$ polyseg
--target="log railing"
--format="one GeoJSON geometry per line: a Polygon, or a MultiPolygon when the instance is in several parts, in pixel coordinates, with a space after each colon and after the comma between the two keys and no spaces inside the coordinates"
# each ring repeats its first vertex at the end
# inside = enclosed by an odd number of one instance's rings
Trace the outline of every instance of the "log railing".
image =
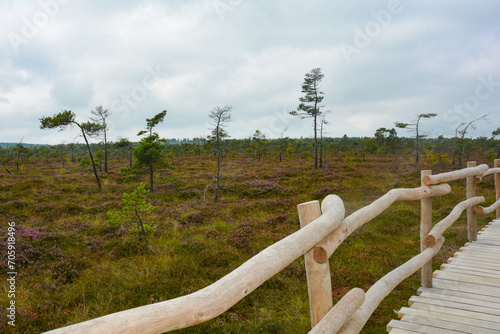
{"type": "Polygon", "coordinates": [[[429,171],[422,171],[421,187],[409,189],[393,189],[369,205],[358,210],[346,217],[342,200],[336,195],[328,195],[320,205],[318,200],[298,205],[301,229],[265,249],[233,271],[208,287],[188,295],[170,300],[127,310],[48,332],[52,334],[67,333],[160,333],[192,326],[212,319],[223,313],[299,257],[304,255],[307,275],[312,329],[309,333],[359,333],[373,312],[384,298],[402,281],[422,268],[422,286],[432,286],[432,274],[431,261],[441,248],[444,242],[443,232],[459,218],[463,211],[467,210],[469,241],[476,240],[476,214],[488,214],[495,211],[500,219],[500,160],[496,159],[494,169],[484,165],[477,166],[472,162],[468,162],[468,168],[451,172],[434,175],[429,171]],[[337,304],[333,306],[329,263],[328,259],[345,239],[356,230],[383,212],[395,201],[421,200],[421,253],[387,274],[365,292],[357,287],[347,293],[337,304]],[[457,204],[449,215],[432,227],[432,198],[451,193],[451,186],[445,182],[467,179],[467,199],[457,204]],[[484,197],[476,196],[476,185],[487,175],[494,175],[495,183],[496,202],[487,208],[478,205],[485,201],[484,197]]]}

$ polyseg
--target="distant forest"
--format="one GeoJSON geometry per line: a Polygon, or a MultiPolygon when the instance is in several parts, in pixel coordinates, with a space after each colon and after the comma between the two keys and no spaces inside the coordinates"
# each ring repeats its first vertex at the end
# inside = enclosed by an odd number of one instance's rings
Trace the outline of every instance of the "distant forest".
{"type": "MultiPolygon", "coordinates": [[[[438,165],[451,164],[461,166],[465,160],[469,159],[471,153],[480,154],[488,163],[500,157],[500,140],[493,137],[462,138],[458,137],[447,138],[441,136],[437,138],[419,138],[419,155],[425,164],[438,165]]],[[[415,138],[385,136],[381,133],[376,133],[376,137],[347,137],[333,138],[329,137],[321,139],[322,155],[330,158],[336,154],[340,153],[365,160],[370,155],[403,155],[414,156],[416,151],[415,138]]],[[[314,138],[288,138],[270,139],[251,137],[244,139],[225,139],[222,144],[222,150],[224,157],[234,157],[238,155],[250,156],[256,159],[292,160],[296,155],[311,156],[314,143],[314,138]]],[[[20,143],[0,143],[0,163],[6,166],[23,164],[33,159],[49,161],[60,161],[64,168],[65,162],[81,163],[82,168],[88,164],[88,152],[85,144],[75,143],[51,145],[39,145],[20,143]]],[[[170,162],[174,162],[186,155],[210,156],[214,154],[213,143],[201,138],[192,139],[169,139],[164,143],[163,150],[164,158],[170,162]]],[[[128,148],[109,141],[108,146],[109,159],[119,162],[128,162],[132,165],[134,158],[132,152],[140,144],[133,141],[128,148]]],[[[90,145],[99,166],[103,159],[104,143],[94,143],[90,145]]]]}

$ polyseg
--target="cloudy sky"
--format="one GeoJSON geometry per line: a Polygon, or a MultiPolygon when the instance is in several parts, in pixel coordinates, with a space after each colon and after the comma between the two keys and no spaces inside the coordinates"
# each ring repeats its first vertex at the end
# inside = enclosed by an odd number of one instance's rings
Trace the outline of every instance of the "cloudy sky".
{"type": "MultiPolygon", "coordinates": [[[[53,144],[81,141],[76,131],[39,130],[39,117],[52,115],[62,110],[72,110],[80,121],[87,121],[91,110],[100,104],[111,111],[109,136],[113,141],[122,136],[137,141],[136,133],[145,127],[146,120],[165,109],[169,112],[163,124],[156,127],[161,136],[168,138],[190,138],[208,135],[209,111],[216,106],[233,105],[232,121],[226,129],[233,138],[249,137],[258,129],[271,138],[278,138],[283,131],[290,137],[312,137],[311,119],[301,120],[288,114],[297,107],[304,75],[314,68],[321,68],[324,77],[321,87],[325,94],[323,110],[329,110],[325,132],[327,136],[372,136],[379,127],[393,128],[395,121],[411,122],[420,113],[438,113],[437,117],[423,121],[423,129],[431,136],[452,136],[459,125],[489,113],[488,122],[476,122],[477,129],[469,132],[470,137],[489,136],[500,124],[500,2],[496,0],[484,0],[479,2],[450,0],[434,1],[385,0],[341,1],[313,0],[110,0],[106,1],[62,0],[0,0],[0,142],[48,143],[53,144]]],[[[399,136],[411,136],[410,132],[398,129],[399,136]]]]}

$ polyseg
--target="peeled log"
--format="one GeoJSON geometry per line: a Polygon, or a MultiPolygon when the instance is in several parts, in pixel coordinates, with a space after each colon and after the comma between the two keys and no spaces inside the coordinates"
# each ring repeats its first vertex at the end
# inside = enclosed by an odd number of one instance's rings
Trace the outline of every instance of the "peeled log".
{"type": "Polygon", "coordinates": [[[490,206],[486,208],[482,207],[484,206],[476,205],[474,208],[475,212],[479,214],[485,215],[489,214],[493,212],[498,208],[500,208],[500,200],[497,200],[495,203],[490,206]]]}
{"type": "Polygon", "coordinates": [[[345,295],[335,305],[323,318],[308,334],[324,334],[337,333],[357,310],[362,305],[365,300],[365,294],[363,290],[359,288],[354,288],[345,295]]]}
{"type": "Polygon", "coordinates": [[[391,190],[381,197],[369,205],[360,209],[344,219],[338,228],[319,244],[314,248],[314,259],[319,263],[325,263],[328,259],[338,247],[350,234],[370,220],[376,217],[385,210],[392,204],[397,201],[419,200],[425,198],[441,196],[451,193],[451,188],[447,183],[435,186],[425,186],[416,188],[404,189],[395,189],[391,190]]]}
{"type": "Polygon", "coordinates": [[[392,271],[383,277],[372,286],[365,294],[365,301],[346,324],[338,333],[341,334],[356,334],[360,332],[374,311],[385,297],[396,288],[396,286],[419,269],[421,267],[435,256],[442,246],[444,242],[444,238],[440,237],[437,242],[432,248],[428,248],[405,263],[392,271]]]}
{"type": "Polygon", "coordinates": [[[423,183],[427,185],[431,185],[446,182],[448,182],[472,176],[482,176],[489,168],[487,164],[483,164],[476,167],[471,168],[467,168],[455,171],[432,175],[425,176],[422,180],[423,183]]]}
{"type": "Polygon", "coordinates": [[[451,213],[445,218],[436,224],[425,238],[425,245],[428,247],[433,247],[435,244],[438,237],[442,235],[447,228],[449,227],[459,218],[463,211],[467,209],[485,201],[485,198],[481,196],[477,197],[474,197],[470,199],[463,201],[454,207],[451,213]]]}

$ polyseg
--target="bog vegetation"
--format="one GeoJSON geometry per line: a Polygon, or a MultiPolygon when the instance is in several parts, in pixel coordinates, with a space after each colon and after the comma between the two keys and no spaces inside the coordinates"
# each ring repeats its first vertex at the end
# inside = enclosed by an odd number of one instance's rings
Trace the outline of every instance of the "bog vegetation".
{"type": "MultiPolygon", "coordinates": [[[[348,214],[371,202],[393,188],[420,186],[420,169],[433,169],[435,173],[459,168],[469,159],[488,164],[498,155],[499,143],[493,138],[463,139],[460,152],[454,138],[420,139],[420,165],[415,164],[413,139],[384,136],[387,132],[381,131],[375,138],[323,138],[323,167],[315,170],[312,155],[313,140],[283,138],[271,140],[259,137],[259,143],[252,139],[225,140],[218,149],[220,156],[214,155],[214,142],[169,140],[160,152],[165,164],[154,169],[154,192],[147,192],[151,173],[144,174],[131,160],[130,151],[141,144],[120,141],[118,145],[108,142],[107,174],[104,169],[103,145],[91,144],[102,190],[96,184],[86,145],[27,146],[19,144],[1,148],[0,197],[0,251],[6,253],[7,222],[16,222],[17,264],[19,273],[16,300],[18,308],[15,333],[38,333],[115,312],[188,294],[213,283],[263,249],[299,229],[296,204],[336,194],[343,198],[348,214]],[[213,201],[216,181],[219,185],[218,202],[213,201]],[[216,180],[218,160],[220,164],[220,179],[216,180]]],[[[419,252],[419,206],[415,203],[399,203],[348,238],[330,259],[334,303],[353,287],[368,288],[381,277],[419,252]]],[[[206,323],[178,332],[187,333],[290,333],[307,332],[310,326],[306,279],[303,260],[299,259],[222,315],[206,323]]],[[[419,286],[419,275],[413,275],[386,298],[364,329],[363,333],[384,333],[386,324],[419,286]]],[[[446,233],[446,244],[435,260],[436,267],[467,241],[465,217],[446,233]]],[[[443,219],[465,195],[464,184],[452,182],[453,194],[435,201],[435,220],[443,219]]],[[[4,313],[8,295],[0,294],[0,305],[4,313]]],[[[479,186],[493,189],[493,181],[489,178],[479,186]]],[[[493,202],[493,191],[483,191],[488,201],[493,202]]],[[[1,333],[10,330],[3,321],[0,325],[1,333]]],[[[5,262],[1,262],[2,270],[6,273],[5,262]]]]}

